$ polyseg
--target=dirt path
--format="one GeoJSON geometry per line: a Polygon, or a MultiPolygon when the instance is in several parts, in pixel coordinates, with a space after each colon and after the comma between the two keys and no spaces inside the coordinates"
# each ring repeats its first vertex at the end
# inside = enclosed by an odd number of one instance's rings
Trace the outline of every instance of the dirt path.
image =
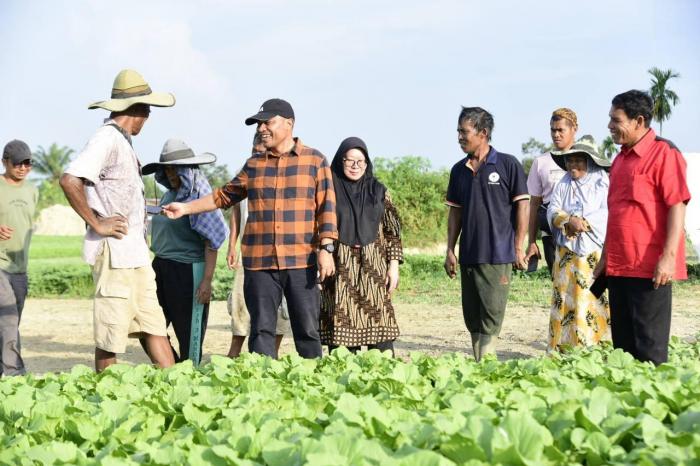
{"type": "MultiPolygon", "coordinates": [[[[28,370],[33,373],[43,373],[49,371],[66,371],[76,364],[93,365],[92,313],[90,300],[50,300],[32,299],[27,301],[22,318],[21,329],[23,354],[28,370]]],[[[398,356],[406,357],[411,350],[434,354],[451,351],[467,351],[469,340],[461,315],[461,309],[453,306],[430,307],[426,305],[396,305],[398,319],[402,334],[396,344],[398,356]]],[[[548,309],[541,307],[509,306],[497,347],[500,359],[525,357],[542,355],[546,346],[546,331],[548,323],[548,309]]],[[[212,354],[227,354],[230,342],[230,323],[224,302],[214,302],[211,310],[208,329],[204,344],[205,360],[212,354]]],[[[698,298],[690,297],[674,298],[674,313],[671,333],[685,338],[700,333],[700,315],[697,311],[698,298]]],[[[132,363],[148,363],[136,339],[131,341],[121,361],[132,363]]],[[[293,340],[285,338],[282,348],[283,354],[293,351],[293,340]]]]}

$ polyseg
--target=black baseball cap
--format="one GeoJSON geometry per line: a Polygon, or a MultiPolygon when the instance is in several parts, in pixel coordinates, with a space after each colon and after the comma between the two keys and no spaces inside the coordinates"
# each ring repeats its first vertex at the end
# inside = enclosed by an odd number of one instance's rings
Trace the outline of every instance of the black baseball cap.
{"type": "Polygon", "coordinates": [[[24,141],[18,140],[12,140],[5,145],[2,158],[8,160],[14,164],[18,164],[26,160],[32,160],[32,155],[31,151],[29,147],[24,141]]]}
{"type": "Polygon", "coordinates": [[[276,116],[280,116],[287,119],[295,119],[294,112],[291,105],[285,100],[276,98],[267,100],[263,103],[258,112],[258,113],[246,119],[245,124],[250,126],[251,125],[256,124],[261,121],[267,121],[276,116]]]}

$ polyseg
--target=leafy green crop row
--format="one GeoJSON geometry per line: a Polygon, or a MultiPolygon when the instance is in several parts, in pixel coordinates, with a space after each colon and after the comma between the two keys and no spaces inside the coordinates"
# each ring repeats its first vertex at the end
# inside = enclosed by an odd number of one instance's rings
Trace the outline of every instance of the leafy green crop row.
{"type": "Polygon", "coordinates": [[[378,465],[527,464],[627,464],[660,465],[699,464],[700,450],[700,344],[673,343],[670,363],[659,367],[638,363],[622,351],[603,348],[560,357],[499,362],[489,358],[479,364],[459,354],[448,354],[435,358],[413,353],[411,363],[392,359],[375,351],[355,356],[342,349],[321,360],[305,360],[289,355],[277,361],[249,353],[234,361],[218,356],[199,370],[186,363],[162,371],[146,366],[114,366],[98,376],[82,365],[67,373],[0,380],[0,464],[163,464],[378,465]]]}

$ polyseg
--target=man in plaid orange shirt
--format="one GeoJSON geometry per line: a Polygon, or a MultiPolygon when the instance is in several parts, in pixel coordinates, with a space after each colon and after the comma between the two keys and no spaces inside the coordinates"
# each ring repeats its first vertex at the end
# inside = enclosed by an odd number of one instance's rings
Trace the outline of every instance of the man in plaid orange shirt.
{"type": "Polygon", "coordinates": [[[164,207],[164,214],[171,218],[222,208],[228,208],[248,197],[248,220],[242,239],[242,254],[245,271],[244,286],[245,301],[251,316],[249,351],[276,357],[275,340],[277,310],[284,294],[287,300],[291,325],[297,351],[304,358],[320,357],[322,353],[318,330],[320,302],[318,283],[335,273],[333,258],[333,240],[337,239],[337,227],[334,192],[330,168],[324,155],[315,149],[305,146],[300,139],[293,137],[294,113],[290,103],[280,99],[270,99],[263,104],[258,113],[245,120],[246,125],[257,124],[257,131],[266,150],[252,155],[236,177],[210,195],[188,203],[172,203],[164,207]]]}

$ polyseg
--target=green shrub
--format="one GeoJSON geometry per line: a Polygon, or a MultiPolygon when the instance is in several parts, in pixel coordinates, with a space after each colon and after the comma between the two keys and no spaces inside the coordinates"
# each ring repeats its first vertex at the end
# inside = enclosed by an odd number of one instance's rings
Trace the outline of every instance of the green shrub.
{"type": "Polygon", "coordinates": [[[414,247],[421,247],[441,242],[446,238],[447,210],[444,203],[449,175],[448,170],[433,170],[428,159],[412,156],[407,156],[396,159],[389,159],[377,158],[374,162],[375,175],[387,186],[393,202],[397,209],[402,221],[402,239],[405,246],[414,247]]]}
{"type": "Polygon", "coordinates": [[[62,190],[57,181],[51,181],[47,179],[40,182],[38,186],[39,198],[36,210],[37,215],[43,209],[57,204],[64,205],[69,205],[67,200],[62,190]]]}
{"type": "Polygon", "coordinates": [[[36,298],[63,297],[61,298],[87,298],[93,296],[94,289],[93,282],[89,266],[84,264],[59,267],[50,266],[44,267],[31,267],[31,262],[28,274],[29,278],[29,297],[36,298]]]}
{"type": "MultiPolygon", "coordinates": [[[[32,242],[29,267],[30,289],[29,296],[33,298],[61,297],[66,298],[91,297],[94,291],[90,269],[80,258],[81,237],[62,237],[36,236],[32,242]]],[[[461,301],[460,279],[449,280],[444,271],[444,256],[418,254],[405,256],[405,263],[401,266],[399,289],[393,298],[396,303],[404,303],[440,305],[459,305],[461,301]]],[[[541,267],[536,273],[528,274],[514,270],[508,304],[545,307],[550,305],[552,286],[546,267],[541,267]]],[[[212,286],[212,296],[214,300],[225,300],[232,286],[235,272],[225,266],[225,254],[220,252],[212,286]]],[[[688,265],[689,281],[674,284],[674,292],[680,296],[695,295],[700,277],[700,264],[694,263],[688,265]]]]}
{"type": "MultiPolygon", "coordinates": [[[[39,266],[32,267],[30,262],[29,274],[29,297],[34,298],[88,298],[94,295],[94,287],[90,267],[85,264],[72,264],[61,266],[39,266]]],[[[212,300],[226,300],[233,282],[234,272],[230,270],[224,265],[218,265],[215,274],[212,284],[212,300]]]]}
{"type": "Polygon", "coordinates": [[[235,271],[229,270],[227,266],[222,264],[217,264],[216,270],[212,282],[212,299],[219,301],[226,300],[229,292],[230,292],[233,284],[233,280],[235,275],[235,271]]]}

